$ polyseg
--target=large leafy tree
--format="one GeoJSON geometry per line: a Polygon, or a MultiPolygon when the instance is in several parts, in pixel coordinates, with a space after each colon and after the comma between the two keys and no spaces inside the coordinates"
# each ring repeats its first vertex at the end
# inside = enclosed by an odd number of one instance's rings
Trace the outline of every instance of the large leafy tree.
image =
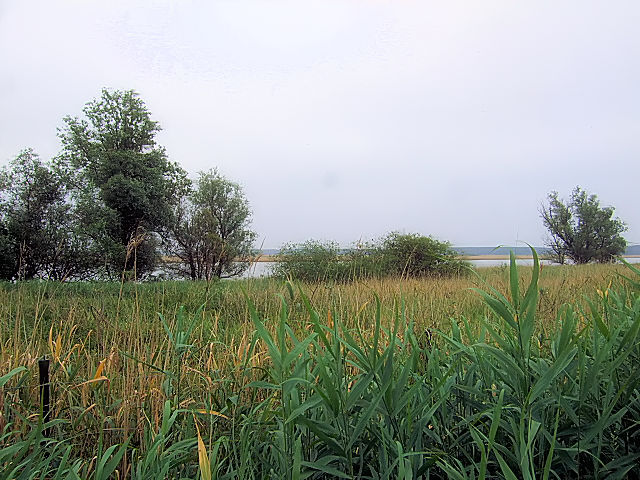
{"type": "Polygon", "coordinates": [[[251,216],[250,206],[240,186],[221,175],[215,170],[201,172],[193,188],[176,209],[175,221],[166,242],[168,252],[179,260],[178,267],[180,273],[194,280],[199,279],[225,278],[240,275],[246,270],[256,235],[250,228],[251,216]]]}
{"type": "Polygon", "coordinates": [[[551,249],[554,259],[560,263],[564,263],[568,259],[578,264],[583,264],[591,261],[602,262],[610,262],[618,255],[624,253],[626,246],[626,242],[622,235],[627,229],[626,225],[619,219],[613,217],[615,209],[611,207],[601,207],[596,195],[591,195],[577,186],[573,191],[569,200],[564,202],[555,191],[548,194],[548,204],[543,204],[540,211],[543,222],[549,233],[546,244],[551,249]]]}
{"type": "Polygon", "coordinates": [[[71,277],[79,278],[85,275],[91,268],[91,260],[86,238],[76,231],[73,209],[68,199],[65,178],[61,171],[54,166],[42,162],[32,150],[28,149],[21,152],[0,174],[0,278],[30,279],[36,277],[60,280],[71,277]]]}
{"type": "Polygon", "coordinates": [[[156,144],[155,137],[160,128],[136,92],[103,90],[100,98],[85,104],[83,118],[69,117],[64,118],[65,128],[59,133],[64,148],[60,160],[67,168],[68,173],[75,178],[74,198],[87,232],[102,248],[106,269],[112,274],[123,268],[129,270],[136,269],[138,274],[144,274],[154,267],[156,260],[157,234],[165,231],[171,222],[171,216],[180,191],[185,185],[186,174],[176,163],[169,161],[164,149],[156,144]]]}

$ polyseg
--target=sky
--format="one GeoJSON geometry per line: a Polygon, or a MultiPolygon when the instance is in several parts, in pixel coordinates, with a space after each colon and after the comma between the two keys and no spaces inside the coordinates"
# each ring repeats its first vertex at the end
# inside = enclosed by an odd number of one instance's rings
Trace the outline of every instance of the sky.
{"type": "Polygon", "coordinates": [[[598,195],[602,205],[613,206],[629,228],[625,236],[630,243],[640,243],[640,210],[637,205],[640,170],[640,3],[636,1],[431,1],[331,0],[119,1],[54,1],[0,0],[0,166],[30,146],[46,161],[61,151],[57,131],[66,115],[81,116],[83,105],[99,96],[102,88],[136,90],[162,128],[156,139],[190,174],[214,168],[242,186],[251,205],[258,246],[273,248],[311,238],[336,241],[344,246],[395,231],[430,235],[458,246],[515,245],[522,241],[542,246],[546,234],[538,210],[553,189],[566,199],[576,185],[598,195]]]}

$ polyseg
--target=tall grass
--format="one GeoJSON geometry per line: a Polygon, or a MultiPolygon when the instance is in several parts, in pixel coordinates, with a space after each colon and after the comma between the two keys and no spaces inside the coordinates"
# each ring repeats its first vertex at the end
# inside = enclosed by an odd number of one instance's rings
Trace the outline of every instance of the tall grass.
{"type": "Polygon", "coordinates": [[[112,300],[115,286],[6,285],[4,289],[2,343],[3,435],[0,442],[0,478],[326,478],[638,478],[639,433],[640,303],[636,277],[625,281],[614,268],[544,268],[542,281],[538,264],[520,274],[513,261],[509,269],[482,273],[480,278],[443,281],[373,281],[350,285],[291,285],[266,281],[188,289],[177,283],[154,286],[126,285],[119,308],[112,300]],[[32,363],[45,352],[54,360],[54,421],[45,426],[39,424],[37,393],[32,363]],[[46,426],[52,433],[49,439],[41,436],[46,426]],[[148,295],[154,287],[163,295],[148,295]]]}

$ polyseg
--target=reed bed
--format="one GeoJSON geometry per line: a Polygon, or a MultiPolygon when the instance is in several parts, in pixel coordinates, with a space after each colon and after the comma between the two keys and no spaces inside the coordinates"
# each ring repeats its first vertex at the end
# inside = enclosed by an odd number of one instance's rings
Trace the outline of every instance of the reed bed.
{"type": "Polygon", "coordinates": [[[475,275],[446,278],[366,280],[358,283],[301,285],[267,279],[212,283],[168,282],[151,284],[41,283],[3,284],[0,288],[0,432],[0,478],[455,478],[638,478],[640,400],[638,396],[640,302],[635,281],[621,277],[639,274],[619,265],[515,268],[515,261],[510,268],[483,269],[475,275]],[[44,354],[52,360],[53,420],[42,425],[35,362],[44,354]]]}

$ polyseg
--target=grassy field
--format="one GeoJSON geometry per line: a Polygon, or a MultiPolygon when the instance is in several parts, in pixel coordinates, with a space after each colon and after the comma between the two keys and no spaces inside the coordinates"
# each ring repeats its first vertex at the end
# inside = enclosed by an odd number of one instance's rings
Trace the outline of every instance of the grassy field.
{"type": "Polygon", "coordinates": [[[224,282],[94,283],[36,283],[0,284],[0,376],[0,380],[1,478],[53,478],[54,470],[63,478],[295,478],[499,478],[513,473],[514,478],[550,478],[554,473],[599,478],[618,472],[634,476],[638,428],[618,406],[622,400],[638,405],[637,382],[629,375],[639,352],[636,337],[625,338],[625,331],[635,324],[639,306],[619,275],[628,271],[621,265],[589,265],[581,266],[544,266],[528,291],[534,269],[520,266],[517,282],[509,268],[487,268],[467,277],[375,280],[346,284],[297,285],[265,278],[224,282]],[[44,354],[52,360],[52,438],[41,448],[36,360],[44,354]],[[571,423],[587,402],[592,402],[588,415],[613,418],[592,436],[577,433],[571,423]],[[581,380],[592,356],[602,377],[589,395],[583,392],[581,380]],[[536,403],[527,396],[545,374],[551,378],[536,403]],[[620,313],[619,327],[607,314],[610,290],[620,313]],[[601,359],[594,352],[598,340],[610,347],[601,359]],[[620,344],[629,349],[622,363],[615,363],[614,350],[620,356],[620,344]],[[626,372],[607,388],[606,381],[622,367],[626,372]],[[495,302],[487,301],[475,288],[490,293],[495,302]],[[525,306],[535,291],[535,306],[525,306]],[[496,371],[499,362],[509,373],[496,371]],[[565,394],[568,401],[551,400],[565,394]],[[531,332],[521,331],[529,321],[531,332]]]}

